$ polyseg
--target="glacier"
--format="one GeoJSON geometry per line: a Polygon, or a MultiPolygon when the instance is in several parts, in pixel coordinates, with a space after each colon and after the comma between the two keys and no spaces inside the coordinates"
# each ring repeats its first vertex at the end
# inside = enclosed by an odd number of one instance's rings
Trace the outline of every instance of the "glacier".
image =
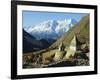
{"type": "Polygon", "coordinates": [[[25,26],[24,29],[24,30],[36,38],[37,40],[44,39],[48,40],[49,39],[55,39],[55,40],[60,37],[66,32],[70,29],[76,24],[77,24],[77,21],[74,19],[65,19],[63,20],[50,20],[44,21],[36,25],[30,26],[26,28],[25,26]]]}

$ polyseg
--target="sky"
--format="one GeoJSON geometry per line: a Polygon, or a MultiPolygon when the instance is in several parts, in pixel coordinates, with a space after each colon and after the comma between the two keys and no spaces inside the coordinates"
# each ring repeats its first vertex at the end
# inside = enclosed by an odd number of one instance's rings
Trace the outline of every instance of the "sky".
{"type": "Polygon", "coordinates": [[[74,13],[60,12],[46,12],[40,11],[42,12],[38,11],[23,11],[22,13],[23,17],[22,15],[23,23],[23,27],[27,27],[39,24],[39,23],[49,20],[60,20],[71,19],[75,19],[76,21],[80,21],[80,19],[84,16],[89,14],[83,13],[74,13]]]}

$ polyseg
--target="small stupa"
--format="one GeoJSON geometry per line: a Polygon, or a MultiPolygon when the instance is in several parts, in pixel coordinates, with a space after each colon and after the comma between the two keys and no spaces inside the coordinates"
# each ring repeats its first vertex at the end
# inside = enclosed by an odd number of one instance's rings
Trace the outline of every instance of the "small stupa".
{"type": "Polygon", "coordinates": [[[72,58],[75,54],[76,50],[76,36],[74,36],[73,39],[72,39],[69,47],[64,58],[65,60],[69,60],[71,56],[72,58]]]}
{"type": "Polygon", "coordinates": [[[58,48],[59,51],[64,51],[64,46],[62,42],[61,43],[59,46],[59,50],[58,48]]]}
{"type": "Polygon", "coordinates": [[[64,46],[62,42],[59,46],[58,51],[57,49],[54,57],[54,61],[58,61],[62,59],[65,52],[64,50],[64,46]]]}

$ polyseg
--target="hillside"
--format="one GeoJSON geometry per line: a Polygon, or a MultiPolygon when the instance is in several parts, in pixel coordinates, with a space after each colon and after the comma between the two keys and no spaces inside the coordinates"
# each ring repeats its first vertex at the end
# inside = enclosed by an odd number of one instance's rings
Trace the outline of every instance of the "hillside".
{"type": "Polygon", "coordinates": [[[27,53],[31,52],[36,51],[47,48],[55,41],[53,40],[52,39],[51,43],[48,41],[44,39],[39,40],[35,40],[37,39],[28,33],[23,29],[23,53],[27,53]],[[44,45],[45,45],[45,46],[44,47],[44,45]]]}
{"type": "Polygon", "coordinates": [[[84,17],[83,17],[80,22],[73,27],[67,32],[59,39],[53,44],[48,48],[51,49],[58,48],[58,47],[60,44],[62,42],[64,46],[69,46],[70,42],[74,36],[76,36],[79,42],[82,43],[89,43],[89,15],[88,15],[84,17]]]}

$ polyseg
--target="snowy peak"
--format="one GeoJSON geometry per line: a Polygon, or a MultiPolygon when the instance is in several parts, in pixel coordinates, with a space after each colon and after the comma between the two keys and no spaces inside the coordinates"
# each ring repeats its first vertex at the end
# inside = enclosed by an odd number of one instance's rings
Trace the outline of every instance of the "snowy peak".
{"type": "Polygon", "coordinates": [[[67,20],[69,24],[76,24],[78,22],[74,19],[69,19],[67,20]]]}
{"type": "Polygon", "coordinates": [[[56,20],[58,21],[54,20],[48,20],[34,26],[29,27],[26,29],[25,30],[37,39],[39,40],[40,39],[56,39],[61,36],[66,32],[73,26],[77,23],[77,21],[73,19],[66,19],[64,20],[56,20]]]}

